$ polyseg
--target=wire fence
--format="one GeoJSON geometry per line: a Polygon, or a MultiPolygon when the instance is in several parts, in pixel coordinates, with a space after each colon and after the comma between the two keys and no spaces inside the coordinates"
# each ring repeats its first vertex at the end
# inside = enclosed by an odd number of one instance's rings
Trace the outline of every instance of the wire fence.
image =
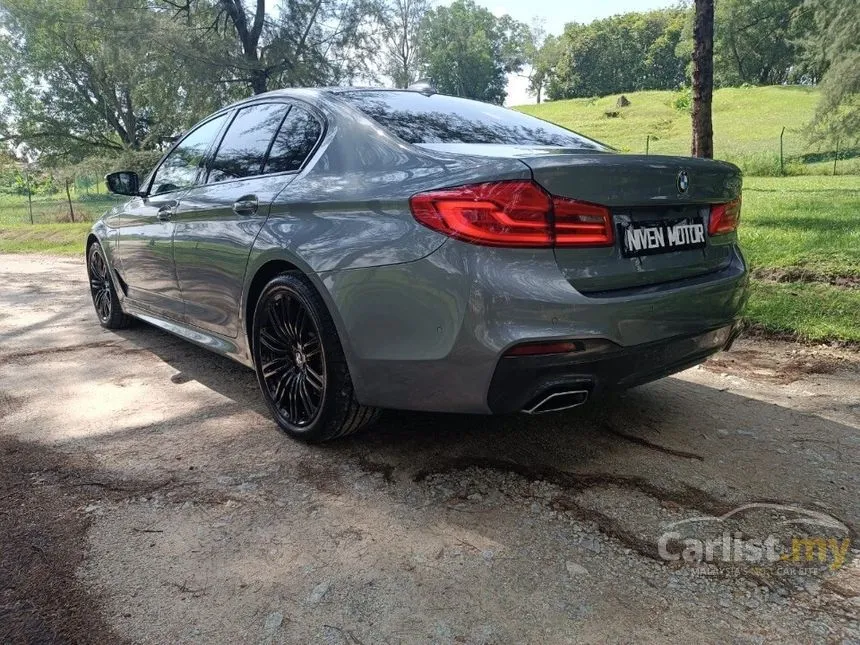
{"type": "Polygon", "coordinates": [[[25,174],[20,185],[0,195],[0,225],[64,223],[93,221],[122,199],[106,192],[102,178],[84,177],[75,177],[52,183],[48,189],[31,182],[29,174],[25,174]]]}
{"type": "Polygon", "coordinates": [[[35,191],[25,184],[18,190],[0,194],[0,225],[65,223],[70,222],[90,222],[98,218],[122,199],[109,193],[95,181],[78,181],[70,179],[67,186],[65,182],[60,183],[59,189],[35,191]]]}
{"type": "MultiPolygon", "coordinates": [[[[764,146],[757,150],[740,151],[716,149],[714,157],[737,164],[748,176],[837,175],[841,174],[852,175],[860,174],[860,148],[855,145],[846,145],[838,139],[824,150],[810,151],[805,138],[783,126],[779,133],[773,140],[772,146],[764,146]]],[[[659,135],[648,133],[644,138],[641,151],[646,155],[678,154],[678,150],[666,150],[666,146],[659,135]]],[[[630,152],[641,152],[635,149],[630,152]]]]}

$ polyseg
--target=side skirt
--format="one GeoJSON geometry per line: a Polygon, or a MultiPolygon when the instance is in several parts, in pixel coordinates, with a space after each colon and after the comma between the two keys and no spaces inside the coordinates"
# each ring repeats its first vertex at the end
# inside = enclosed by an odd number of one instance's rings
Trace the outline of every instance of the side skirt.
{"type": "Polygon", "coordinates": [[[130,298],[126,297],[122,299],[122,307],[125,313],[191,342],[206,349],[227,357],[241,364],[253,369],[253,362],[245,348],[237,344],[236,340],[223,337],[188,325],[158,317],[148,310],[136,305],[130,298]]]}

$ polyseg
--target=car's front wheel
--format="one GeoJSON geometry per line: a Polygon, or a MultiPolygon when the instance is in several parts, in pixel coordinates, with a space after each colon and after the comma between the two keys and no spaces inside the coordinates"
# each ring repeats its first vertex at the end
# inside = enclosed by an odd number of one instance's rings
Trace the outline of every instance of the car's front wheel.
{"type": "Polygon", "coordinates": [[[345,356],[332,319],[319,295],[306,278],[296,273],[284,273],[271,280],[264,288],[255,307],[252,331],[252,346],[257,377],[265,400],[279,427],[290,436],[309,442],[322,442],[354,433],[373,422],[378,416],[378,409],[360,405],[356,399],[345,356]]]}
{"type": "Polygon", "coordinates": [[[108,329],[119,329],[129,326],[130,318],[123,311],[110,274],[110,270],[107,259],[101,245],[97,242],[93,242],[88,249],[87,258],[87,269],[93,303],[101,325],[108,329]]]}

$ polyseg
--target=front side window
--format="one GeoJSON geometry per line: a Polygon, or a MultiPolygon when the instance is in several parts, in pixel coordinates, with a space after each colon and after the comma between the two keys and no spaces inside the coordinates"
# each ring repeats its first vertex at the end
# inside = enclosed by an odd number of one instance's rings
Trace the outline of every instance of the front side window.
{"type": "Polygon", "coordinates": [[[272,145],[264,171],[266,173],[286,172],[299,170],[314,148],[322,132],[322,124],[309,112],[301,107],[293,106],[282,124],[272,145]]]}
{"type": "Polygon", "coordinates": [[[227,119],[228,115],[224,114],[210,120],[200,126],[184,137],[165,159],[158,169],[153,179],[151,194],[160,194],[190,187],[195,183],[199,169],[202,165],[203,159],[208,149],[227,119]]]}
{"type": "Polygon", "coordinates": [[[417,92],[407,91],[360,90],[343,92],[338,95],[402,139],[411,144],[493,144],[558,146],[591,150],[605,150],[601,144],[567,129],[531,116],[495,105],[461,98],[437,94],[428,96],[417,92]]]}
{"type": "Polygon", "coordinates": [[[212,161],[208,179],[208,183],[227,181],[261,174],[265,157],[273,138],[289,108],[287,104],[265,103],[240,109],[224,136],[212,161]]]}

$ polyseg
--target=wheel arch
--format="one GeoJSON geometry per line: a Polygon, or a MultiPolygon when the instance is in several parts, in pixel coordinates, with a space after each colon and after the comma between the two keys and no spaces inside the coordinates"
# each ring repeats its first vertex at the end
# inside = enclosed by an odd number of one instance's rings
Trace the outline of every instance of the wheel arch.
{"type": "Polygon", "coordinates": [[[298,266],[284,259],[279,258],[269,260],[256,269],[246,291],[243,313],[243,325],[249,353],[253,357],[252,344],[252,331],[254,310],[264,287],[271,280],[278,275],[285,272],[296,272],[304,274],[298,266]]]}
{"type": "Polygon", "coordinates": [[[127,285],[117,269],[113,252],[114,250],[111,243],[106,244],[96,231],[96,226],[88,233],[85,244],[85,261],[88,261],[90,250],[93,244],[98,243],[101,247],[109,268],[111,277],[117,290],[117,295],[122,302],[127,294],[127,285]]]}
{"type": "Polygon", "coordinates": [[[355,359],[344,321],[336,305],[321,276],[279,254],[275,257],[270,256],[248,271],[249,278],[244,294],[244,302],[241,307],[242,323],[249,359],[253,364],[253,316],[255,307],[265,285],[273,278],[283,272],[293,271],[308,279],[321,298],[331,316],[350,371],[354,378],[354,386],[360,400],[363,388],[359,377],[360,366],[355,359]]]}
{"type": "Polygon", "coordinates": [[[97,242],[100,243],[100,241],[94,232],[89,232],[87,236],[85,247],[85,254],[88,255],[92,244],[97,242]]]}

